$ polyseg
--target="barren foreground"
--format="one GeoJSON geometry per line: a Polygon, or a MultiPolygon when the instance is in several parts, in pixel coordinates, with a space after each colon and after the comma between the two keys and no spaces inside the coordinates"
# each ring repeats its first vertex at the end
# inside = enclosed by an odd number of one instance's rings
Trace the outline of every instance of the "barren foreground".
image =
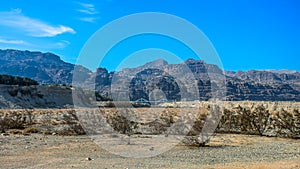
{"type": "MultiPolygon", "coordinates": [[[[250,135],[218,134],[212,138],[207,147],[188,147],[180,145],[175,146],[170,150],[157,156],[149,158],[127,158],[118,156],[106,151],[99,146],[88,136],[65,136],[49,135],[45,136],[41,134],[32,134],[28,136],[18,135],[0,136],[0,168],[6,169],[11,168],[104,168],[115,168],[119,169],[132,168],[187,168],[216,168],[221,169],[226,168],[279,168],[300,169],[300,139],[287,139],[271,137],[262,137],[250,135]]],[[[147,140],[147,137],[142,138],[147,140]]]]}

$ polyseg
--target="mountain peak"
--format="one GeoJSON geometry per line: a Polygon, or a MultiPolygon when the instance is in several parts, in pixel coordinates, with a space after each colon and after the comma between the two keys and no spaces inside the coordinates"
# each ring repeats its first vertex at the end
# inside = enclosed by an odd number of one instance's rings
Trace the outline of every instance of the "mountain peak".
{"type": "Polygon", "coordinates": [[[165,66],[168,65],[168,62],[162,59],[158,59],[156,60],[155,60],[151,62],[149,62],[145,64],[142,66],[140,67],[144,69],[149,68],[160,68],[165,66]]]}
{"type": "Polygon", "coordinates": [[[163,66],[168,64],[168,62],[166,60],[162,59],[159,59],[155,60],[151,62],[147,63],[148,64],[160,65],[164,65],[163,66]]]}
{"type": "Polygon", "coordinates": [[[191,63],[199,63],[204,64],[206,63],[202,60],[196,60],[193,58],[188,58],[184,63],[188,64],[191,63]]]}
{"type": "Polygon", "coordinates": [[[41,83],[52,83],[69,84],[73,78],[71,73],[74,68],[74,64],[67,63],[61,60],[59,56],[49,52],[45,53],[40,52],[36,51],[20,50],[6,49],[8,50],[0,50],[0,73],[3,74],[15,75],[23,77],[27,77],[35,80],[41,83]]]}

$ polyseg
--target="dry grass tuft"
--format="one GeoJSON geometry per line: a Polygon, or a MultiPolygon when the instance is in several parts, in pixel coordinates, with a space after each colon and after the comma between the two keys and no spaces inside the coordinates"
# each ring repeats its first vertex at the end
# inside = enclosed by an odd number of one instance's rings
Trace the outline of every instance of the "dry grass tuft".
{"type": "Polygon", "coordinates": [[[8,133],[15,134],[23,134],[23,131],[18,129],[12,129],[8,131],[10,132],[8,133]]]}
{"type": "Polygon", "coordinates": [[[32,133],[38,133],[39,131],[37,128],[33,127],[28,127],[24,129],[23,132],[24,135],[32,133]]]}

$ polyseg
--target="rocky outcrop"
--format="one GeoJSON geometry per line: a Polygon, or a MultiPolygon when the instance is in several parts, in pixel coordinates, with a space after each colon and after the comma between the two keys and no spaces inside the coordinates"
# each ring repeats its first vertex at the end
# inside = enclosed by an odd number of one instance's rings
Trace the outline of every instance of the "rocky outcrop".
{"type": "Polygon", "coordinates": [[[180,90],[177,84],[172,76],[168,75],[165,74],[162,70],[156,69],[145,69],[137,74],[131,81],[129,89],[130,91],[130,100],[137,100],[141,98],[144,98],[148,100],[154,100],[151,96],[150,91],[151,92],[155,90],[159,90],[164,91],[164,95],[158,96],[158,94],[155,95],[157,96],[152,96],[152,97],[156,97],[155,99],[157,100],[161,99],[176,100],[180,100],[180,90]]]}

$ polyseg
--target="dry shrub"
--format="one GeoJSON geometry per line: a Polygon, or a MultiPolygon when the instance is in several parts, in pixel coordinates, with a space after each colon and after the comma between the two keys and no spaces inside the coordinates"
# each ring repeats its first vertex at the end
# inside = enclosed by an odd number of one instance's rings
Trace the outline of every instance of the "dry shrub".
{"type": "Polygon", "coordinates": [[[220,121],[217,131],[223,133],[240,133],[251,134],[264,135],[285,137],[296,138],[300,138],[300,114],[299,109],[289,109],[289,107],[278,109],[274,109],[274,107],[269,107],[263,104],[253,105],[249,107],[244,105],[242,106],[239,104],[238,106],[232,109],[226,109],[223,111],[223,115],[220,121]]]}
{"type": "Polygon", "coordinates": [[[271,114],[270,114],[268,109],[262,105],[258,105],[258,106],[252,108],[252,111],[248,108],[243,107],[239,105],[238,107],[237,107],[232,110],[224,109],[222,118],[221,119],[218,128],[218,132],[237,133],[254,134],[263,135],[266,130],[270,124],[270,118],[271,114]]]}
{"type": "Polygon", "coordinates": [[[253,111],[252,112],[250,111],[243,112],[244,121],[245,120],[250,121],[250,131],[251,129],[254,133],[251,134],[256,134],[263,135],[269,124],[270,118],[270,114],[266,107],[262,105],[258,105],[260,106],[255,107],[253,111]]]}
{"type": "Polygon", "coordinates": [[[5,116],[5,117],[0,118],[0,131],[2,132],[6,132],[6,130],[11,129],[21,129],[25,128],[23,126],[24,122],[22,120],[21,116],[9,117],[5,116]]]}
{"type": "Polygon", "coordinates": [[[105,103],[104,107],[111,108],[115,107],[115,106],[114,102],[110,101],[109,101],[105,103]]]}
{"type": "Polygon", "coordinates": [[[52,120],[50,121],[51,125],[55,126],[61,124],[65,124],[65,122],[64,121],[60,122],[59,122],[55,120],[52,120]]]}
{"type": "Polygon", "coordinates": [[[23,130],[23,134],[37,133],[40,131],[36,128],[34,127],[28,127],[23,130]]]}
{"type": "Polygon", "coordinates": [[[207,119],[208,121],[208,114],[206,113],[199,113],[196,118],[195,120],[192,128],[188,134],[189,136],[193,136],[198,135],[200,134],[203,128],[206,121],[207,119]]]}
{"type": "Polygon", "coordinates": [[[250,134],[258,134],[257,130],[256,132],[255,129],[255,128],[253,124],[256,121],[254,116],[252,114],[251,110],[247,108],[242,107],[239,105],[235,110],[235,116],[233,118],[233,123],[237,123],[236,124],[237,129],[239,129],[241,133],[250,134]]]}
{"type": "Polygon", "coordinates": [[[43,131],[42,134],[45,135],[52,135],[54,133],[50,131],[43,131]]]}
{"type": "Polygon", "coordinates": [[[133,129],[137,127],[137,122],[133,121],[132,121],[127,117],[130,117],[130,111],[126,109],[125,108],[123,112],[118,111],[108,114],[106,118],[108,123],[109,123],[114,130],[119,132],[122,134],[126,134],[131,135],[133,131],[133,129]]]}
{"type": "Polygon", "coordinates": [[[68,130],[67,129],[66,134],[69,133],[73,133],[70,135],[82,135],[86,134],[85,130],[84,129],[80,123],[75,111],[73,110],[70,111],[69,110],[66,116],[65,115],[65,120],[64,120],[66,123],[70,128],[70,130],[68,130]]]}
{"type": "Polygon", "coordinates": [[[68,129],[64,129],[66,130],[57,131],[56,133],[61,136],[73,136],[78,134],[72,130],[68,129]]]}
{"type": "Polygon", "coordinates": [[[198,137],[200,136],[185,136],[181,141],[182,144],[186,146],[198,147],[202,147],[207,146],[205,145],[209,142],[205,143],[207,142],[200,142],[199,138],[198,137]]]}
{"type": "Polygon", "coordinates": [[[12,129],[8,131],[10,132],[8,133],[15,134],[23,134],[23,131],[18,129],[12,129]]]}
{"type": "Polygon", "coordinates": [[[231,110],[225,108],[223,112],[223,114],[219,123],[217,131],[223,133],[232,133],[237,132],[236,129],[237,123],[238,125],[239,118],[239,114],[237,114],[232,111],[229,111],[231,110]]]}
{"type": "Polygon", "coordinates": [[[287,137],[296,138],[300,138],[300,114],[299,110],[295,109],[291,112],[292,111],[286,111],[286,110],[282,108],[280,111],[275,114],[274,122],[276,127],[277,127],[278,131],[279,134],[284,136],[287,137]]]}
{"type": "Polygon", "coordinates": [[[71,130],[67,130],[66,133],[68,133],[68,132],[72,135],[82,135],[86,134],[85,130],[84,129],[78,122],[74,121],[72,122],[68,122],[67,124],[69,125],[70,129],[71,130]]]}

